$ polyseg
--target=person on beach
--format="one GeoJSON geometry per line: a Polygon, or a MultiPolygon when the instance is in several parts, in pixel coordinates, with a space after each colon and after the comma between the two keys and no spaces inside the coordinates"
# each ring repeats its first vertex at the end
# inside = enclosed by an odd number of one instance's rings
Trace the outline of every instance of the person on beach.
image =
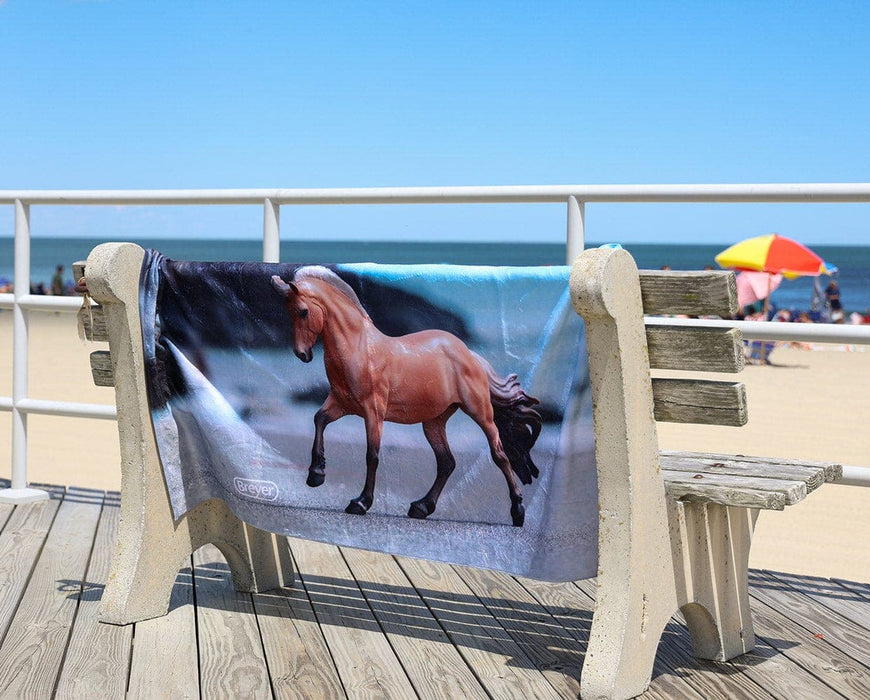
{"type": "Polygon", "coordinates": [[[64,269],[63,265],[58,265],[55,273],[52,279],[51,284],[52,294],[56,296],[61,296],[65,294],[65,287],[63,277],[63,273],[64,269]]]}
{"type": "MultiPolygon", "coordinates": [[[[744,350],[746,355],[746,359],[749,364],[770,364],[769,356],[776,344],[771,341],[749,340],[744,340],[744,350]]],[[[754,305],[746,306],[744,319],[747,321],[767,321],[768,318],[763,309],[754,305]]]]}
{"type": "Polygon", "coordinates": [[[834,323],[844,323],[845,317],[840,298],[840,292],[839,287],[836,281],[832,279],[826,287],[824,292],[830,316],[830,321],[834,323]]]}

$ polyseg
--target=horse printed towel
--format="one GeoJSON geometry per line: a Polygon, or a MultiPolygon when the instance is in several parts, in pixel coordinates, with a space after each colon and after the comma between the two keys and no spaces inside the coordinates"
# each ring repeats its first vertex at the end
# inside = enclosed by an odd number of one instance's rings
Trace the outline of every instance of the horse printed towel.
{"type": "Polygon", "coordinates": [[[320,265],[177,262],[148,250],[142,270],[140,304],[149,399],[159,452],[175,517],[210,498],[222,498],[239,518],[264,530],[343,545],[500,570],[545,580],[564,581],[594,576],[597,564],[597,500],[591,406],[583,324],[570,305],[567,267],[481,267],[442,265],[320,265]]]}

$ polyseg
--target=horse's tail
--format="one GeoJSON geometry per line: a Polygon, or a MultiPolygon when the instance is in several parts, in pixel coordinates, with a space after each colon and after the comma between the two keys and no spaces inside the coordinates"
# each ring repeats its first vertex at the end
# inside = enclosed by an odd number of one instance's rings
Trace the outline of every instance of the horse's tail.
{"type": "Polygon", "coordinates": [[[540,434],[542,426],[542,417],[533,407],[539,404],[539,400],[525,393],[515,373],[505,378],[499,377],[488,363],[480,358],[488,376],[491,402],[494,410],[494,420],[505,452],[513,470],[524,484],[531,484],[533,479],[539,477],[539,470],[533,461],[530,452],[540,434]]]}

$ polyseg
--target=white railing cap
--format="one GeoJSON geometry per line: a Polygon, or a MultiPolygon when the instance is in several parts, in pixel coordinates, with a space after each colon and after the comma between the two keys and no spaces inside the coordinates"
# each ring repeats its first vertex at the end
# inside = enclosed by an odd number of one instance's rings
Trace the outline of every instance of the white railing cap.
{"type": "Polygon", "coordinates": [[[212,189],[132,190],[0,190],[0,204],[11,204],[18,200],[30,204],[57,205],[133,205],[256,204],[268,199],[277,204],[364,204],[562,202],[572,197],[589,202],[870,202],[870,183],[761,183],[747,184],[534,185],[498,186],[342,188],[308,189],[212,189]]]}

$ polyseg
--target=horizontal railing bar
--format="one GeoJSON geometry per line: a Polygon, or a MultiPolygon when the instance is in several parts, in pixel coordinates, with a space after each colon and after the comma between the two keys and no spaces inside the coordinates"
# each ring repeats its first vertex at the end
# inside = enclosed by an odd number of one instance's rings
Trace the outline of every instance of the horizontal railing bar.
{"type": "Polygon", "coordinates": [[[870,325],[860,325],[817,323],[778,322],[762,321],[742,321],[715,319],[695,319],[647,316],[644,323],[649,326],[657,325],[662,326],[678,325],[695,327],[736,328],[740,329],[745,339],[752,340],[770,340],[857,344],[870,345],[870,325]]]}
{"type": "Polygon", "coordinates": [[[848,466],[844,465],[842,478],[833,483],[841,485],[870,487],[870,467],[848,466]]]}
{"type": "Polygon", "coordinates": [[[870,202],[870,183],[794,183],[790,184],[688,184],[493,186],[297,189],[69,190],[0,190],[0,204],[13,204],[17,199],[26,204],[58,205],[132,205],[262,204],[267,198],[274,204],[414,204],[437,203],[530,203],[565,202],[569,196],[587,202],[870,202]]]}
{"type": "MultiPolygon", "coordinates": [[[[27,398],[18,402],[16,406],[22,413],[72,417],[80,417],[113,420],[117,418],[117,411],[115,405],[57,401],[27,398]]],[[[0,400],[0,410],[12,410],[13,402],[10,397],[2,396],[0,400]]]]}
{"type": "MultiPolygon", "coordinates": [[[[39,295],[30,294],[24,296],[19,299],[18,304],[21,308],[40,311],[70,311],[74,312],[82,307],[82,297],[39,295]]],[[[13,294],[0,294],[0,308],[13,308],[15,301],[13,294]]]]}

